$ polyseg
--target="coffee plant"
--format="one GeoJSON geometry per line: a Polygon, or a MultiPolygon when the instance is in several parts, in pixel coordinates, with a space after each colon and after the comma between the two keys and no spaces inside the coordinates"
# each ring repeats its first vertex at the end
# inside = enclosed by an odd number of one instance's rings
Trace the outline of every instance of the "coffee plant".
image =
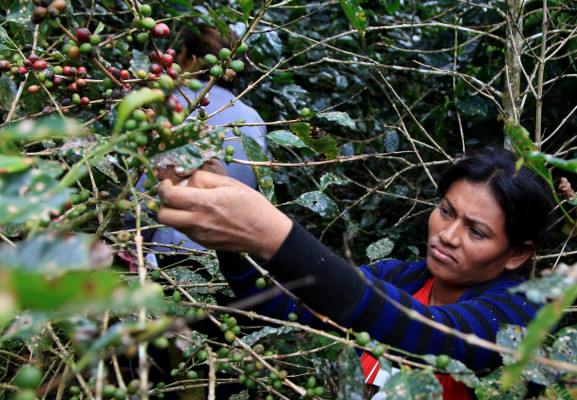
{"type": "MultiPolygon", "coordinates": [[[[200,167],[210,159],[251,165],[265,196],[355,266],[385,258],[418,259],[425,255],[427,217],[435,202],[437,176],[455,156],[489,145],[505,145],[516,152],[520,160],[547,179],[553,192],[561,176],[576,185],[575,114],[577,27],[575,4],[571,0],[528,1],[514,0],[462,1],[341,0],[324,2],[253,0],[195,2],[182,0],[0,0],[0,317],[0,399],[217,398],[246,399],[367,399],[357,351],[371,352],[386,367],[400,367],[383,388],[390,399],[442,397],[434,372],[448,373],[471,388],[480,399],[523,398],[528,381],[543,386],[549,395],[565,399],[577,382],[575,303],[577,296],[574,229],[576,200],[559,198],[559,214],[549,246],[537,255],[534,277],[520,288],[533,300],[547,303],[527,329],[503,327],[496,343],[474,342],[502,354],[505,366],[487,376],[477,376],[463,364],[444,356],[400,354],[366,334],[334,325],[323,331],[302,324],[294,313],[284,322],[237,307],[212,251],[190,250],[173,265],[160,268],[150,260],[184,253],[178,243],[163,244],[165,253],[151,249],[160,244],[143,242],[143,231],[158,228],[155,168],[169,165],[187,170],[200,167]],[[240,130],[252,124],[241,119],[214,126],[206,109],[213,86],[236,79],[242,82],[234,92],[262,116],[268,131],[266,152],[240,130]],[[203,71],[184,72],[177,61],[182,44],[179,28],[201,21],[217,28],[223,37],[239,36],[237,43],[205,57],[203,71]],[[232,141],[241,142],[249,161],[236,159],[232,141]],[[127,215],[137,220],[135,229],[127,229],[123,222],[127,215]],[[144,190],[137,190],[137,181],[145,174],[144,190]]],[[[279,284],[263,270],[256,286],[276,288],[279,284]]]]}

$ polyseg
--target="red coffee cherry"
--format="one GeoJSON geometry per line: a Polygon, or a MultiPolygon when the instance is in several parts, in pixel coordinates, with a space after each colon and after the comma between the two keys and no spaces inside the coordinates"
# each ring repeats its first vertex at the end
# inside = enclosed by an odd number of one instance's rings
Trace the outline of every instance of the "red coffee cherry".
{"type": "Polygon", "coordinates": [[[79,28],[76,32],[76,37],[79,43],[85,43],[89,42],[91,34],[90,30],[86,28],[79,28]]]}

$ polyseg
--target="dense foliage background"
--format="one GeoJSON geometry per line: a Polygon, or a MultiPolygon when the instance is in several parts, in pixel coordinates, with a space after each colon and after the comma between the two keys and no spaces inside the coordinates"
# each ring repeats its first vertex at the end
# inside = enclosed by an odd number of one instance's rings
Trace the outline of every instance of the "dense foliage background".
{"type": "MultiPolygon", "coordinates": [[[[575,171],[577,15],[573,1],[399,1],[250,1],[196,3],[184,0],[2,1],[0,13],[0,236],[4,244],[0,251],[0,397],[41,398],[163,397],[176,394],[211,396],[232,382],[242,383],[236,398],[292,398],[299,397],[359,399],[366,397],[355,347],[383,354],[383,346],[335,326],[333,334],[315,331],[294,321],[275,321],[226,305],[233,301],[212,252],[191,252],[189,261],[159,271],[145,259],[151,244],[142,243],[141,230],[152,224],[157,201],[149,167],[168,160],[188,169],[206,161],[199,147],[225,160],[223,133],[244,123],[210,127],[197,116],[200,101],[220,74],[182,111],[171,96],[174,86],[194,85],[194,76],[170,70],[170,66],[151,73],[151,53],[179,46],[178,26],[202,20],[226,33],[232,28],[248,46],[253,61],[237,92],[261,114],[267,125],[269,150],[265,155],[247,137],[240,137],[267,197],[355,266],[382,258],[417,259],[425,256],[427,216],[436,202],[436,178],[452,158],[488,146],[507,145],[551,182],[552,191],[564,175],[576,186],[575,171]],[[142,222],[135,230],[125,230],[121,219],[128,212],[142,222]],[[151,180],[146,192],[137,192],[133,184],[145,172],[151,180]]],[[[402,360],[403,370],[386,384],[391,398],[406,398],[403,389],[422,399],[440,395],[433,370],[445,370],[475,389],[479,398],[520,398],[528,380],[547,386],[552,395],[575,385],[575,334],[571,306],[577,296],[573,263],[574,201],[560,199],[560,210],[548,247],[538,252],[535,277],[525,289],[536,299],[551,301],[526,333],[506,327],[494,349],[503,353],[508,367],[480,380],[458,362],[431,357],[402,360]],[[545,336],[559,320],[567,328],[545,336]],[[551,272],[541,279],[540,269],[551,272]]],[[[242,51],[237,45],[230,56],[219,62],[226,70],[242,51]]]]}

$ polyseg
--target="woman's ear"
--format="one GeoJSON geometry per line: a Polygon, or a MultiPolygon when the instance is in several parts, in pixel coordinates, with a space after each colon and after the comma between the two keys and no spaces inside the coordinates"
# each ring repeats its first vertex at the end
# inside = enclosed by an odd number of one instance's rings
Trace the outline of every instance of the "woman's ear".
{"type": "Polygon", "coordinates": [[[515,246],[509,249],[509,257],[505,265],[505,269],[510,270],[515,270],[525,263],[534,252],[534,245],[533,241],[528,240],[521,245],[515,246]]]}
{"type": "Polygon", "coordinates": [[[199,69],[194,65],[198,62],[197,56],[193,54],[186,59],[186,49],[185,45],[183,45],[179,54],[177,57],[177,63],[181,68],[182,72],[194,72],[199,69]]]}

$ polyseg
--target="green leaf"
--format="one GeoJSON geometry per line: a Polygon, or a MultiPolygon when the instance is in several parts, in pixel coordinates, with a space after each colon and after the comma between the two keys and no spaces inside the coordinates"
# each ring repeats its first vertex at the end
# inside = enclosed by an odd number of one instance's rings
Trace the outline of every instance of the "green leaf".
{"type": "Polygon", "coordinates": [[[348,179],[344,179],[331,172],[330,172],[323,175],[320,180],[320,190],[322,191],[326,190],[328,186],[333,184],[340,185],[346,185],[352,182],[348,179]]]}
{"type": "Polygon", "coordinates": [[[141,88],[140,90],[131,92],[125,97],[123,99],[118,107],[118,114],[116,123],[113,130],[113,134],[119,134],[125,122],[131,115],[133,111],[142,106],[164,101],[166,94],[161,90],[152,90],[148,88],[141,88]]]}
{"type": "Polygon", "coordinates": [[[337,400],[360,400],[365,399],[364,392],[364,381],[365,381],[358,355],[352,346],[345,346],[338,357],[338,381],[339,387],[337,400]]]}
{"type": "MultiPolygon", "coordinates": [[[[13,43],[3,26],[0,26],[0,50],[13,48],[13,43]]],[[[11,81],[13,80],[7,77],[5,77],[11,81]]],[[[11,104],[9,103],[3,103],[6,104],[11,104]]]]}
{"type": "Polygon", "coordinates": [[[544,153],[536,151],[528,152],[524,155],[527,161],[527,164],[534,168],[533,165],[539,163],[539,161],[545,161],[550,164],[561,169],[563,169],[572,173],[577,173],[577,158],[569,159],[567,160],[544,153]]]}
{"type": "Polygon", "coordinates": [[[211,7],[207,7],[210,18],[211,17],[220,33],[223,38],[231,38],[231,32],[229,27],[227,23],[221,20],[218,15],[211,7]]]}
{"type": "Polygon", "coordinates": [[[326,112],[317,114],[317,116],[328,120],[336,122],[342,125],[352,129],[356,129],[356,124],[354,120],[345,112],[326,112]]]}
{"type": "Polygon", "coordinates": [[[35,5],[32,1],[22,0],[14,1],[10,7],[6,16],[6,21],[11,21],[22,27],[32,28],[33,26],[30,20],[31,15],[35,5]]]}
{"type": "Polygon", "coordinates": [[[104,30],[105,26],[102,22],[99,22],[96,28],[95,29],[92,33],[93,34],[99,34],[104,30]]]}
{"type": "Polygon", "coordinates": [[[77,236],[54,232],[49,232],[20,243],[15,247],[3,247],[0,252],[0,297],[16,309],[45,310],[56,311],[65,306],[72,307],[83,303],[107,299],[119,285],[119,276],[101,268],[109,266],[112,260],[112,255],[108,247],[88,236],[77,236]]]}
{"type": "Polygon", "coordinates": [[[501,387],[500,376],[502,372],[502,367],[501,367],[480,379],[480,383],[475,389],[475,394],[478,400],[518,400],[525,399],[528,391],[525,383],[522,379],[516,380],[510,390],[505,390],[501,387]]]}
{"type": "Polygon", "coordinates": [[[287,130],[279,130],[268,133],[266,136],[269,140],[282,146],[291,147],[295,147],[299,148],[308,147],[300,138],[294,135],[291,131],[287,130]]]}
{"type": "MultiPolygon", "coordinates": [[[[23,143],[47,139],[51,139],[59,137],[68,137],[80,135],[83,132],[77,120],[69,118],[51,117],[32,119],[26,119],[18,123],[11,124],[3,128],[0,134],[2,138],[2,146],[6,145],[6,143],[23,143]]],[[[5,147],[0,147],[1,150],[5,147]]]]}
{"type": "MultiPolygon", "coordinates": [[[[466,365],[459,361],[451,358],[448,363],[443,369],[443,371],[450,374],[456,380],[465,384],[469,387],[473,388],[480,384],[480,382],[478,378],[473,371],[469,369],[466,365]]],[[[434,367],[438,365],[437,363],[438,355],[429,355],[431,354],[425,356],[425,360],[434,367]]]]}
{"type": "MultiPolygon", "coordinates": [[[[178,4],[184,6],[190,10],[190,11],[194,11],[195,10],[193,6],[190,4],[189,3],[191,2],[184,0],[168,0],[167,3],[178,4]]],[[[196,12],[195,15],[197,14],[196,12]]],[[[163,5],[164,7],[164,4],[163,5]]]]}
{"type": "Polygon", "coordinates": [[[577,330],[574,325],[571,327],[567,327],[563,329],[557,333],[557,338],[554,343],[551,347],[551,358],[563,361],[574,364],[576,363],[577,353],[577,330]]]}
{"type": "Polygon", "coordinates": [[[280,336],[281,335],[293,332],[296,329],[293,327],[285,327],[287,326],[279,327],[274,327],[266,326],[260,330],[247,335],[243,336],[242,341],[252,346],[253,345],[262,339],[270,335],[280,336]]]}
{"type": "Polygon", "coordinates": [[[311,127],[310,124],[302,122],[298,122],[290,125],[291,131],[303,140],[303,141],[308,147],[317,152],[325,155],[325,158],[329,160],[337,158],[338,154],[338,149],[336,141],[331,136],[327,134],[318,139],[314,139],[310,137],[310,131],[311,127]]]}
{"type": "Polygon", "coordinates": [[[395,243],[390,238],[386,237],[379,240],[369,245],[366,250],[366,253],[369,258],[371,263],[377,260],[382,259],[386,257],[391,253],[395,243]]]}
{"type": "Polygon", "coordinates": [[[108,272],[100,271],[73,271],[60,276],[49,278],[43,275],[26,271],[3,271],[3,279],[0,285],[0,293],[3,297],[8,294],[19,309],[42,310],[57,310],[66,305],[73,305],[110,297],[119,284],[118,276],[108,272]]]}
{"type": "MultiPolygon", "coordinates": [[[[544,161],[545,155],[538,152],[537,147],[530,138],[529,132],[521,125],[516,125],[513,119],[509,118],[505,123],[505,133],[509,136],[515,152],[517,156],[522,158],[528,168],[536,172],[551,184],[552,180],[550,171],[546,167],[544,161]]],[[[577,163],[575,165],[577,168],[577,163]]]]}
{"type": "Polygon", "coordinates": [[[206,250],[212,254],[202,254],[200,255],[190,254],[189,258],[201,264],[210,274],[214,280],[218,281],[225,282],[225,279],[222,274],[219,268],[218,260],[214,251],[206,250]]]}
{"type": "MultiPolygon", "coordinates": [[[[16,318],[12,318],[5,322],[0,319],[0,326],[9,325],[3,332],[2,336],[0,336],[0,344],[7,340],[14,339],[21,339],[21,340],[29,338],[36,334],[38,328],[54,318],[55,313],[50,311],[27,311],[22,313],[18,314],[16,318]]],[[[5,309],[0,310],[0,318],[5,309]]]]}
{"type": "Polygon", "coordinates": [[[313,191],[302,194],[296,201],[298,205],[308,208],[319,215],[324,218],[334,218],[338,216],[339,212],[338,206],[336,204],[332,199],[323,193],[319,191],[313,191]]]}
{"type": "Polygon", "coordinates": [[[34,160],[29,157],[24,157],[4,155],[0,154],[0,174],[5,174],[9,173],[20,172],[28,169],[34,164],[34,160]]]}
{"type": "MultiPolygon", "coordinates": [[[[531,361],[523,365],[515,364],[515,356],[507,354],[503,354],[503,361],[505,365],[503,376],[507,375],[514,371],[520,370],[520,375],[538,384],[548,386],[550,382],[556,375],[551,373],[547,366],[541,365],[535,362],[531,361]]],[[[526,336],[526,329],[522,327],[514,325],[509,325],[499,331],[497,337],[497,343],[502,346],[512,349],[518,349],[519,345],[526,336]]],[[[546,357],[545,351],[541,348],[535,350],[534,354],[542,357],[546,357]]],[[[509,387],[503,387],[503,390],[509,390],[509,387]]]]}
{"type": "Polygon", "coordinates": [[[5,247],[0,249],[0,268],[40,274],[49,277],[58,276],[70,271],[98,269],[109,266],[112,261],[112,254],[109,247],[96,240],[94,236],[64,234],[56,232],[48,232],[20,243],[15,247],[5,247]]]}
{"type": "Polygon", "coordinates": [[[89,162],[91,166],[95,168],[116,183],[119,183],[118,177],[114,168],[112,162],[105,158],[101,158],[99,159],[90,159],[89,162]]]}
{"type": "Polygon", "coordinates": [[[435,120],[435,126],[434,130],[435,134],[439,134],[443,126],[445,121],[448,114],[448,106],[444,105],[442,106],[435,107],[436,111],[433,113],[437,115],[437,117],[435,120]]]}
{"type": "Polygon", "coordinates": [[[207,280],[199,274],[189,268],[185,267],[177,267],[166,270],[165,272],[180,285],[184,285],[185,287],[188,285],[194,285],[196,287],[186,290],[192,294],[204,294],[213,293],[213,291],[209,290],[209,286],[207,280]]]}
{"type": "Polygon", "coordinates": [[[129,69],[135,76],[139,70],[149,71],[148,70],[150,63],[149,56],[144,52],[140,51],[136,49],[132,49],[132,56],[130,61],[130,65],[128,69],[129,69]]]}
{"type": "Polygon", "coordinates": [[[564,295],[564,291],[567,285],[566,276],[576,269],[575,267],[570,267],[564,264],[561,264],[550,273],[538,279],[532,279],[514,287],[509,289],[509,292],[514,293],[522,293],[531,301],[536,303],[545,304],[564,295]]]}
{"type": "Polygon", "coordinates": [[[388,14],[392,14],[397,11],[400,7],[401,3],[401,0],[381,0],[385,3],[387,12],[388,14]]]}
{"type": "Polygon", "coordinates": [[[253,0],[239,0],[240,5],[243,12],[243,13],[245,20],[248,18],[254,7],[253,2],[253,0]]]}
{"type": "Polygon", "coordinates": [[[367,25],[366,18],[365,14],[363,10],[360,6],[358,0],[339,0],[340,4],[349,20],[353,25],[354,28],[358,30],[361,35],[364,35],[367,25]]]}
{"type": "Polygon", "coordinates": [[[517,362],[506,367],[503,376],[503,387],[508,388],[521,374],[524,368],[528,363],[533,353],[540,347],[547,335],[554,327],[564,314],[564,310],[571,306],[577,298],[577,285],[573,282],[566,287],[562,296],[560,296],[554,301],[539,309],[536,316],[527,326],[527,333],[525,337],[518,347],[518,355],[517,362]]]}
{"type": "Polygon", "coordinates": [[[73,190],[64,187],[55,177],[63,172],[62,165],[38,159],[36,167],[9,174],[0,174],[0,225],[9,224],[23,223],[29,220],[49,220],[52,211],[60,212],[73,190]]]}
{"type": "Polygon", "coordinates": [[[422,400],[432,399],[438,399],[442,398],[442,387],[431,369],[421,369],[403,370],[391,376],[385,383],[379,392],[387,394],[387,400],[400,400],[418,398],[422,400]]]}
{"type": "Polygon", "coordinates": [[[478,116],[485,117],[488,111],[488,108],[484,100],[477,96],[469,96],[467,97],[458,97],[455,102],[455,105],[458,110],[468,115],[473,116],[478,116]]]}
{"type": "MultiPolygon", "coordinates": [[[[274,187],[273,174],[270,168],[264,167],[253,166],[252,169],[259,183],[259,185],[263,193],[268,199],[272,201],[274,197],[274,187]]],[[[252,161],[270,161],[264,152],[256,140],[249,136],[242,134],[242,144],[248,159],[252,161]]]]}
{"type": "Polygon", "coordinates": [[[167,140],[156,137],[150,147],[148,154],[150,161],[152,167],[171,165],[179,166],[185,169],[191,169],[200,167],[209,159],[215,157],[223,159],[224,155],[222,147],[226,133],[226,129],[219,127],[214,129],[209,125],[203,122],[195,122],[184,125],[167,140]]]}

